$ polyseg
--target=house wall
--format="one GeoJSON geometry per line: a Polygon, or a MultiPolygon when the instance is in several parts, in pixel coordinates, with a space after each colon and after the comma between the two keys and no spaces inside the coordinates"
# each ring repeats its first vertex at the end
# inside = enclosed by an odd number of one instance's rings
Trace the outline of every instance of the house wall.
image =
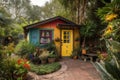
{"type": "MultiPolygon", "coordinates": [[[[60,23],[64,23],[64,22],[60,20],[56,20],[56,21],[51,22],[43,25],[37,26],[31,29],[30,28],[28,35],[29,33],[29,41],[34,44],[37,45],[41,44],[40,43],[39,41],[40,37],[39,39],[40,35],[40,30],[46,30],[44,29],[53,30],[53,40],[57,39],[55,38],[60,38],[60,31],[59,27],[58,29],[56,25],[60,23]]],[[[73,38],[74,42],[73,41],[74,48],[73,46],[74,49],[78,47],[79,47],[79,41],[75,41],[75,39],[80,37],[79,34],[79,29],[74,29],[73,34],[73,36],[74,40],[73,38]]],[[[62,52],[59,50],[61,50],[61,46],[60,42],[56,42],[55,40],[55,43],[58,53],[62,52]]]]}
{"type": "Polygon", "coordinates": [[[33,28],[29,30],[29,42],[35,45],[37,45],[39,42],[39,29],[37,28],[33,28]]]}
{"type": "MultiPolygon", "coordinates": [[[[55,38],[60,38],[60,29],[57,28],[57,24],[61,23],[65,23],[63,21],[57,20],[40,26],[35,26],[37,27],[30,29],[28,35],[29,33],[28,37],[29,35],[29,41],[33,44],[37,46],[39,44],[40,44],[39,40],[40,38],[39,39],[40,34],[40,30],[47,30],[45,29],[49,30],[53,30],[53,40],[57,39],[55,38]]],[[[55,43],[58,53],[60,53],[60,42],[55,42],[55,43]]]]}

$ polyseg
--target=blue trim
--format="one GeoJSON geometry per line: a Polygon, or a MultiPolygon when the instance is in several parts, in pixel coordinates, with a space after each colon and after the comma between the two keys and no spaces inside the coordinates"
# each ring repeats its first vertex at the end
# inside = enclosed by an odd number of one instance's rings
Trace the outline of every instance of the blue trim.
{"type": "Polygon", "coordinates": [[[34,44],[35,46],[39,41],[39,29],[37,28],[33,29],[30,29],[29,40],[30,38],[30,43],[34,44]]]}
{"type": "Polygon", "coordinates": [[[36,46],[40,47],[44,47],[45,44],[40,44],[40,30],[52,30],[52,40],[54,40],[54,29],[48,28],[43,28],[45,29],[41,28],[33,28],[29,30],[29,39],[30,43],[34,44],[36,46]]]}

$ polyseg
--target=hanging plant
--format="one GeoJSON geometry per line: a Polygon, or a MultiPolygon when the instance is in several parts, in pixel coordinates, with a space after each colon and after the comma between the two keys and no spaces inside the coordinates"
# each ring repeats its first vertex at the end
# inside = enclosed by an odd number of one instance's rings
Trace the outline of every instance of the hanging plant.
{"type": "Polygon", "coordinates": [[[57,37],[58,38],[55,38],[56,43],[57,42],[60,42],[61,40],[61,39],[57,37]]]}

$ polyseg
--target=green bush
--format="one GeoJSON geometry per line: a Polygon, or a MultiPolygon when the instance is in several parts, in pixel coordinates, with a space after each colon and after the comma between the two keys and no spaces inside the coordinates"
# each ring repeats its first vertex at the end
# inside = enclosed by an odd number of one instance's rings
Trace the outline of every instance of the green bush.
{"type": "Polygon", "coordinates": [[[13,80],[13,74],[15,67],[15,60],[14,60],[10,58],[5,58],[7,59],[2,59],[4,60],[0,61],[0,66],[1,64],[0,69],[0,80],[13,80]]]}
{"type": "Polygon", "coordinates": [[[27,56],[35,51],[35,46],[30,43],[26,41],[22,40],[23,41],[20,41],[17,45],[15,49],[15,53],[22,56],[26,56],[29,57],[27,56]]]}
{"type": "Polygon", "coordinates": [[[48,74],[56,71],[60,69],[61,67],[60,63],[56,62],[54,63],[41,65],[35,65],[31,64],[31,71],[36,73],[40,75],[48,74]]]}
{"type": "Polygon", "coordinates": [[[58,55],[53,53],[55,52],[53,51],[50,53],[49,54],[48,58],[57,58],[58,55]]]}

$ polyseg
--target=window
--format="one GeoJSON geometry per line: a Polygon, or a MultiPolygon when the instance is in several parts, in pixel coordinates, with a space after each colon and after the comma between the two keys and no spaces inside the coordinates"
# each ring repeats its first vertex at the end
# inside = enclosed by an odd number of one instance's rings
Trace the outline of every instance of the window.
{"type": "Polygon", "coordinates": [[[52,30],[40,30],[40,44],[44,44],[49,43],[52,41],[52,30]]]}
{"type": "Polygon", "coordinates": [[[64,41],[62,42],[66,43],[70,43],[70,32],[68,31],[64,31],[64,36],[63,37],[64,41]]]}

